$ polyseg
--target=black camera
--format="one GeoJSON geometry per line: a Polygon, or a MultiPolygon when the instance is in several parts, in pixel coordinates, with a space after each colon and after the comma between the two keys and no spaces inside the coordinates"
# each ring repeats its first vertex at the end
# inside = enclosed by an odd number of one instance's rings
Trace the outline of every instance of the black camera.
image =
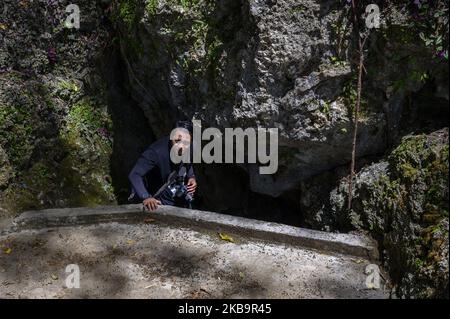
{"type": "Polygon", "coordinates": [[[186,169],[183,165],[180,169],[177,176],[174,179],[168,186],[168,188],[171,194],[173,199],[183,200],[190,206],[193,199],[192,195],[190,194],[189,193],[185,184],[186,173],[186,169]]]}

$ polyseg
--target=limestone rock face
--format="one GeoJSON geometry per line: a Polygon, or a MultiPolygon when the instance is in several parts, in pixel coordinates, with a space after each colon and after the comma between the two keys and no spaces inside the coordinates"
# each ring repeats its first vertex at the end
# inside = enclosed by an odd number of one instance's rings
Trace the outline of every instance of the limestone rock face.
{"type": "Polygon", "coordinates": [[[66,8],[72,1],[18,1],[4,0],[2,4],[2,19],[0,26],[2,45],[0,49],[0,219],[5,215],[16,214],[24,210],[68,206],[83,206],[114,203],[115,199],[110,176],[110,158],[112,151],[112,125],[104,96],[105,91],[96,68],[97,63],[108,38],[107,28],[104,24],[104,13],[100,3],[85,0],[77,2],[81,13],[80,29],[69,29],[63,24],[67,16],[66,8]]]}

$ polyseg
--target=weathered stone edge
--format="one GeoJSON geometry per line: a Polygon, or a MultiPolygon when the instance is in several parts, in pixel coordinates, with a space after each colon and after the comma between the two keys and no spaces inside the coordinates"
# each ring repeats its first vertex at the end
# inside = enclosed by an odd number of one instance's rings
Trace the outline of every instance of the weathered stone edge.
{"type": "Polygon", "coordinates": [[[193,210],[161,205],[155,212],[150,213],[143,210],[142,205],[102,206],[91,208],[78,208],[51,209],[38,211],[26,211],[14,219],[11,228],[2,233],[27,229],[35,229],[108,222],[126,222],[141,221],[149,217],[170,225],[201,227],[217,231],[227,232],[248,237],[320,250],[357,256],[374,260],[378,259],[378,252],[376,244],[373,240],[365,237],[351,234],[344,234],[330,233],[257,220],[205,211],[193,210]]]}

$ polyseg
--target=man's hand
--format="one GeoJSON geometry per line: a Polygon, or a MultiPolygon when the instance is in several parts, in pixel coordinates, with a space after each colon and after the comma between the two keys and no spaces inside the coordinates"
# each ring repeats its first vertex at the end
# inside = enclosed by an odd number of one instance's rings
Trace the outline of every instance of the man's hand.
{"type": "Polygon", "coordinates": [[[153,211],[157,209],[158,205],[161,205],[161,202],[158,200],[154,198],[148,198],[143,201],[143,203],[144,207],[151,211],[153,211]]]}
{"type": "Polygon", "coordinates": [[[195,178],[190,178],[188,181],[187,185],[186,186],[188,193],[192,196],[194,193],[196,189],[197,185],[195,178]]]}

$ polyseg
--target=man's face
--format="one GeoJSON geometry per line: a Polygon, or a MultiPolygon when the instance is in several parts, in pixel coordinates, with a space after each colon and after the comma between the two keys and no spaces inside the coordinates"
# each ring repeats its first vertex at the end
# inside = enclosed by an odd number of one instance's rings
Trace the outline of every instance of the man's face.
{"type": "Polygon", "coordinates": [[[191,141],[191,135],[186,131],[188,130],[180,129],[176,129],[174,134],[172,137],[172,146],[177,154],[180,156],[184,154],[187,149],[189,148],[191,141]]]}

